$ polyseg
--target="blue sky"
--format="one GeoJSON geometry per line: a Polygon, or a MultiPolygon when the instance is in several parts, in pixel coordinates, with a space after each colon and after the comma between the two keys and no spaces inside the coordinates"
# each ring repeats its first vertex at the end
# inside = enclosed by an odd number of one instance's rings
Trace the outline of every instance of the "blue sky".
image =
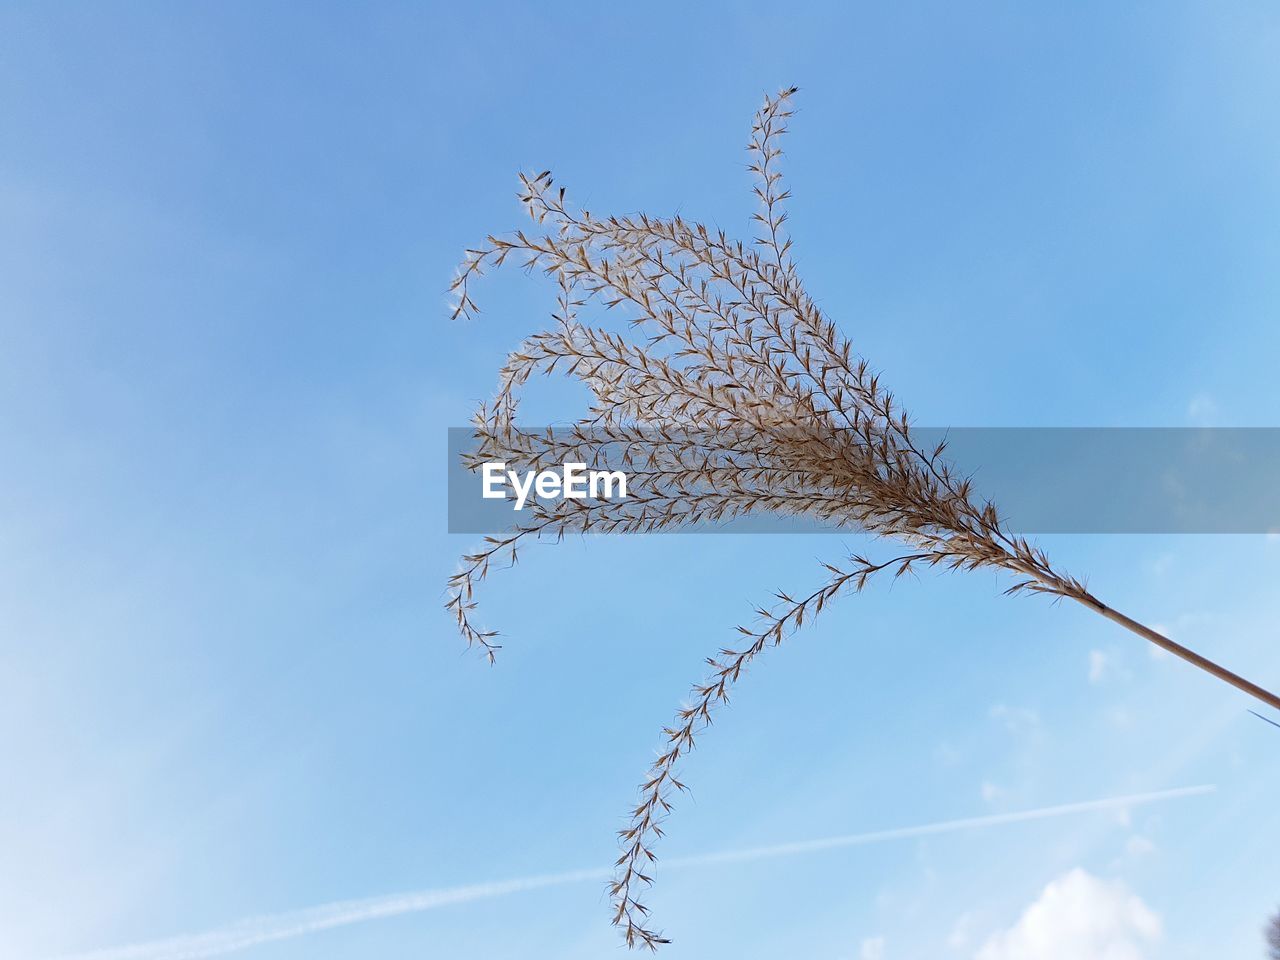
{"type": "MultiPolygon", "coordinates": [[[[445,534],[444,439],[491,390],[504,352],[545,321],[553,291],[514,272],[480,287],[481,320],[449,325],[445,289],[465,245],[519,220],[514,173],[550,167],[593,212],[676,211],[743,233],[752,207],[742,145],[763,91],[801,85],[787,161],[798,263],[810,289],[924,425],[1279,425],[1280,15],[1267,5],[894,5],[534,5],[6,4],[0,18],[0,553],[0,957],[34,960],[200,932],[242,919],[344,900],[593,868],[612,862],[616,830],[665,723],[710,654],[773,588],[804,588],[858,540],[825,536],[600,538],[537,549],[485,589],[486,617],[509,637],[496,668],[463,651],[442,608],[444,580],[471,539],[445,534]]],[[[1209,783],[1217,792],[1146,807],[663,874],[650,904],[675,940],[666,957],[1044,960],[1027,931],[1084,912],[1103,918],[1088,947],[1122,959],[1260,956],[1259,924],[1280,899],[1277,732],[1247,715],[1244,699],[1078,609],[1004,597],[989,574],[905,582],[847,599],[757,667],[685,770],[695,799],[680,806],[662,852],[678,857],[1209,783]]],[[[1055,537],[1041,543],[1107,601],[1273,687],[1280,678],[1280,544],[1265,537],[1055,537]]],[[[581,958],[620,955],[599,883],[583,881],[446,906],[245,949],[245,960],[387,957],[581,958]]],[[[533,421],[571,420],[579,395],[550,385],[529,398],[533,421]]]]}

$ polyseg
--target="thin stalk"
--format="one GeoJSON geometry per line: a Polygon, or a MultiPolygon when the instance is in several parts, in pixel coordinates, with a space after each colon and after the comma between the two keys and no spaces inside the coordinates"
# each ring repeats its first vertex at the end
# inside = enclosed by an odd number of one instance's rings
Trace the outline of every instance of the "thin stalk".
{"type": "Polygon", "coordinates": [[[1072,597],[1090,609],[1193,665],[1244,692],[1276,710],[1280,710],[1280,697],[1240,676],[1197,653],[1173,641],[1148,627],[1109,607],[1091,595],[1083,597],[1072,597]]]}

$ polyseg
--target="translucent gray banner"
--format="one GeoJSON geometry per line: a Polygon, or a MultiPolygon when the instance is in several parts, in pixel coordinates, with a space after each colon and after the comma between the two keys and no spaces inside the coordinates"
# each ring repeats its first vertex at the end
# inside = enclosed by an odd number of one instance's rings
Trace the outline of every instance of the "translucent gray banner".
{"type": "MultiPolygon", "coordinates": [[[[911,433],[920,449],[931,450],[945,440],[944,456],[958,475],[970,477],[975,501],[991,500],[999,509],[1009,532],[1029,533],[1280,533],[1280,428],[913,428],[911,433]]],[[[450,533],[499,534],[528,518],[530,510],[515,510],[516,492],[511,485],[497,482],[498,470],[491,471],[490,493],[505,487],[507,498],[483,497],[484,477],[464,464],[464,455],[477,449],[471,428],[450,429],[448,439],[448,529],[450,533]]],[[[700,519],[678,528],[681,532],[720,533],[847,532],[849,528],[773,511],[716,522],[700,519]]],[[[627,470],[620,456],[604,456],[605,462],[586,464],[588,468],[627,470]]],[[[541,431],[567,444],[573,441],[569,431],[541,431]]],[[[590,499],[589,476],[571,478],[590,499]]],[[[537,496],[535,486],[528,487],[530,502],[537,496]]],[[[708,445],[723,447],[723,437],[708,445]]],[[[595,492],[606,493],[602,482],[595,492]]]]}

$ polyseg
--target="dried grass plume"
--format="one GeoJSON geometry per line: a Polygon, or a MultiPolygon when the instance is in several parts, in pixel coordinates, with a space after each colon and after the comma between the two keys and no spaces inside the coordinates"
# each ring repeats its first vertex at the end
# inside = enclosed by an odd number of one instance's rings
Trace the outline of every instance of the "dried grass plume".
{"type": "Polygon", "coordinates": [[[524,542],[573,532],[651,532],[763,513],[798,516],[868,533],[902,548],[880,559],[853,555],[825,565],[825,581],[804,596],[779,593],[752,626],[738,626],[739,641],[708,658],[709,673],[663,733],[664,743],[620,832],[621,851],[612,885],[613,920],[630,946],[654,947],[668,941],[650,922],[642,893],[653,882],[654,846],[681,782],[676,769],[752,660],[818,614],[842,593],[861,590],[876,576],[900,577],[918,568],[1001,570],[1015,578],[1006,593],[1035,593],[1076,601],[1278,709],[1277,697],[1106,606],[1026,539],[1006,531],[996,506],[975,496],[968,479],[953,472],[941,446],[924,449],[916,441],[906,412],[807,293],[797,273],[787,232],[780,143],[792,114],[793,87],[766,99],[753,121],[749,146],[756,199],[755,238],[747,243],[682,217],[600,216],[571,207],[549,172],[520,177],[520,198],[535,227],[492,237],[468,252],[453,285],[456,317],[477,314],[471,283],[485,271],[514,262],[554,279],[559,293],[550,328],[530,336],[506,360],[495,397],[474,415],[476,446],[469,465],[497,459],[527,470],[568,462],[628,467],[628,499],[535,502],[516,526],[465,557],[450,583],[448,606],[466,640],[492,660],[499,648],[496,633],[476,625],[474,591],[496,563],[514,563],[524,542]],[[554,432],[525,430],[516,421],[520,389],[532,376],[558,372],[582,381],[593,394],[590,409],[570,430],[554,432]],[[585,310],[625,312],[630,330],[588,325],[578,318],[585,310]]]}

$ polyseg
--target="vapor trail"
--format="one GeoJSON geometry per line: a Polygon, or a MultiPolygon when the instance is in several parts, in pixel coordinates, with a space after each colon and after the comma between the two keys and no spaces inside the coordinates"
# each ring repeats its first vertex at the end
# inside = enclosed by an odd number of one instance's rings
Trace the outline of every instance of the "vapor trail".
{"type": "MultiPolygon", "coordinates": [[[[202,960],[263,944],[303,936],[326,929],[549,887],[588,881],[602,881],[612,877],[612,867],[554,873],[486,883],[335,902],[305,909],[250,918],[211,931],[66,956],[60,960],[202,960]]],[[[994,815],[936,822],[929,824],[674,858],[663,860],[664,869],[701,866],[774,858],[888,841],[973,830],[1065,816],[1132,807],[1209,794],[1217,790],[1215,785],[1201,785],[1140,794],[1121,796],[994,815]]]]}

